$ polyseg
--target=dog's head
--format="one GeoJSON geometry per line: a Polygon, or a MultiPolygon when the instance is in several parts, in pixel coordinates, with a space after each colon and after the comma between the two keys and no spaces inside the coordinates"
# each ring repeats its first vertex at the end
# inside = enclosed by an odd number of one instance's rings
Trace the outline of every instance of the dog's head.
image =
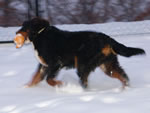
{"type": "Polygon", "coordinates": [[[46,20],[39,18],[34,18],[34,19],[27,21],[24,22],[22,26],[16,33],[16,37],[14,39],[15,45],[16,43],[16,48],[19,48],[23,46],[25,41],[27,40],[32,41],[34,40],[34,38],[49,26],[49,22],[46,20]]]}

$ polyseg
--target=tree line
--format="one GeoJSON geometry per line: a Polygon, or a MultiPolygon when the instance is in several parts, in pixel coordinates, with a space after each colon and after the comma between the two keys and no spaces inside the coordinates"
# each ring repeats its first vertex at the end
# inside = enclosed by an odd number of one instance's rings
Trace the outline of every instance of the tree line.
{"type": "Polygon", "coordinates": [[[148,0],[0,0],[0,26],[16,26],[21,25],[23,21],[30,19],[34,17],[41,17],[47,19],[52,23],[50,24],[84,24],[101,23],[115,21],[136,21],[141,20],[150,19],[150,1],[148,0]]]}

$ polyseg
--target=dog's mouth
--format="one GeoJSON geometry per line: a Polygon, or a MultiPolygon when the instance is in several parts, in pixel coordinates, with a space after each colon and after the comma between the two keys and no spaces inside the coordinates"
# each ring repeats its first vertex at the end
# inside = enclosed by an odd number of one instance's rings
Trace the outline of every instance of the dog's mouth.
{"type": "Polygon", "coordinates": [[[27,33],[25,32],[17,32],[17,33],[14,39],[14,43],[16,44],[16,48],[21,48],[24,44],[27,37],[27,33]]]}

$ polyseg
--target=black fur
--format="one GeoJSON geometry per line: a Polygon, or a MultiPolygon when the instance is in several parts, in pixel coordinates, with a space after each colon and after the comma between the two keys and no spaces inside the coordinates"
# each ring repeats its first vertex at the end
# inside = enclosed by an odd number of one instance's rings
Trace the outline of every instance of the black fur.
{"type": "Polygon", "coordinates": [[[45,64],[40,64],[37,72],[37,74],[39,70],[40,75],[40,79],[38,82],[34,82],[35,76],[33,79],[31,83],[30,84],[31,86],[40,82],[45,76],[47,81],[50,85],[57,85],[58,82],[54,81],[55,76],[56,78],[58,71],[64,67],[71,68],[77,68],[77,73],[80,78],[83,87],[87,87],[88,77],[91,71],[94,71],[96,67],[100,66],[101,68],[108,76],[116,78],[120,80],[123,84],[123,86],[127,86],[128,84],[128,80],[129,80],[127,75],[122,68],[121,68],[117,59],[117,54],[127,57],[140,54],[145,54],[144,50],[143,49],[127,47],[117,42],[113,39],[106,35],[102,33],[87,31],[72,32],[66,31],[61,30],[53,26],[49,25],[48,21],[38,18],[36,18],[29,21],[24,22],[22,28],[16,33],[25,32],[28,34],[29,40],[33,43],[34,47],[34,49],[38,51],[38,56],[43,59],[45,64]],[[53,81],[49,81],[49,80],[53,80],[53,81]],[[77,66],[74,65],[77,64],[77,66]],[[76,60],[74,59],[77,58],[76,60]]]}

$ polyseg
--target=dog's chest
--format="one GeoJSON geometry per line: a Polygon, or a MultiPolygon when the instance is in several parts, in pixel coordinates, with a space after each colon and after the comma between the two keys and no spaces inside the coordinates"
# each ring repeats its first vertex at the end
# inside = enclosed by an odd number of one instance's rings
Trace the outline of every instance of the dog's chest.
{"type": "Polygon", "coordinates": [[[47,67],[48,65],[45,61],[43,57],[41,56],[39,56],[39,54],[37,50],[35,49],[34,48],[35,55],[37,59],[40,63],[41,64],[47,67]]]}

